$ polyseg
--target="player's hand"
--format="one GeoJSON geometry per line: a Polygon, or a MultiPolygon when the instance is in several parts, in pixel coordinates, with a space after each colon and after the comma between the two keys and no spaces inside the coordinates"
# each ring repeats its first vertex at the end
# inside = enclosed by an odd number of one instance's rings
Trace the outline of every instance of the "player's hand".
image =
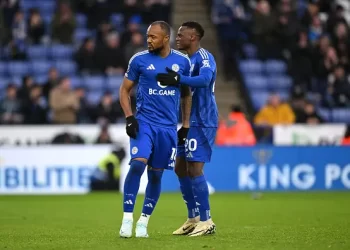
{"type": "Polygon", "coordinates": [[[178,145],[184,145],[187,138],[187,133],[188,135],[189,128],[181,127],[178,131],[177,133],[178,137],[178,145]]]}
{"type": "Polygon", "coordinates": [[[161,85],[168,86],[178,86],[180,82],[180,74],[172,70],[167,67],[166,66],[166,71],[169,73],[158,73],[155,79],[161,83],[161,85]]]}
{"type": "Polygon", "coordinates": [[[126,118],[126,132],[130,138],[136,139],[137,134],[139,131],[139,126],[138,122],[134,116],[133,115],[126,118]]]}

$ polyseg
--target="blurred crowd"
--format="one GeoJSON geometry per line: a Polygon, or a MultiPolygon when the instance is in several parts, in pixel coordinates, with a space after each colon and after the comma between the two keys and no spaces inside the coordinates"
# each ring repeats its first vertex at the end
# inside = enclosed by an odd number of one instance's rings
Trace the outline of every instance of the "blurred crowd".
{"type": "MultiPolygon", "coordinates": [[[[121,83],[121,77],[126,69],[128,61],[133,54],[146,49],[145,30],[150,22],[157,20],[163,20],[170,22],[171,4],[169,0],[127,0],[123,1],[107,0],[0,0],[0,124],[43,124],[52,123],[56,124],[93,123],[105,120],[111,123],[117,122],[123,115],[118,100],[118,90],[116,86],[121,83]],[[113,87],[97,86],[87,89],[84,80],[88,76],[95,76],[96,85],[102,85],[107,78],[116,79],[120,82],[112,84],[113,87]],[[82,81],[78,84],[74,81],[77,77],[82,81]],[[87,93],[91,94],[93,98],[87,98],[87,93]],[[111,78],[118,75],[120,78],[111,78]],[[47,51],[51,51],[49,57],[47,51]]],[[[132,98],[133,105],[136,98],[132,98]]]]}
{"type": "MultiPolygon", "coordinates": [[[[271,126],[279,124],[317,124],[328,122],[350,123],[350,38],[349,34],[350,8],[350,2],[346,0],[251,0],[247,1],[237,0],[212,0],[212,20],[216,25],[224,62],[225,75],[228,80],[234,78],[242,83],[242,89],[246,91],[246,100],[251,100],[252,112],[256,114],[250,122],[239,122],[249,128],[243,130],[250,135],[252,126],[255,131],[255,135],[260,139],[271,138],[271,126]]],[[[240,118],[231,119],[238,114],[233,107],[231,114],[221,122],[220,127],[222,134],[240,131],[237,127],[240,118]]],[[[239,145],[239,142],[231,142],[239,137],[235,134],[235,138],[227,139],[226,145],[239,145]]],[[[254,140],[248,139],[242,144],[252,144],[254,140]]]]}
{"type": "Polygon", "coordinates": [[[349,79],[350,67],[350,38],[349,34],[350,6],[349,1],[336,0],[332,1],[324,0],[267,0],[251,1],[229,0],[221,1],[214,1],[213,20],[217,26],[220,36],[225,59],[225,71],[228,78],[232,77],[232,69],[235,69],[234,76],[239,74],[236,64],[237,58],[246,56],[242,50],[243,44],[252,43],[257,47],[257,58],[263,61],[270,59],[284,60],[288,66],[288,72],[293,80],[292,93],[293,97],[300,97],[309,92],[314,93],[317,100],[324,106],[350,107],[350,83],[349,79]]]}

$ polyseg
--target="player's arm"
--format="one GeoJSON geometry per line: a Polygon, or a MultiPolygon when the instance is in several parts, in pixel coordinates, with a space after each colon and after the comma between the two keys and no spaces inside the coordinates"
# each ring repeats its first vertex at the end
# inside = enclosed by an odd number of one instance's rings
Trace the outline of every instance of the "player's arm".
{"type": "Polygon", "coordinates": [[[213,69],[210,67],[209,62],[208,60],[203,60],[201,63],[201,67],[198,76],[189,76],[181,75],[180,80],[180,84],[185,85],[192,87],[199,88],[208,87],[214,73],[213,69]],[[208,61],[208,65],[207,63],[208,61]]]}
{"type": "Polygon", "coordinates": [[[189,128],[190,126],[190,115],[191,111],[192,97],[190,87],[186,86],[181,86],[181,104],[182,122],[182,126],[185,128],[189,128]]]}
{"type": "Polygon", "coordinates": [[[129,117],[133,115],[131,105],[130,95],[131,91],[135,84],[134,83],[134,82],[125,77],[120,88],[119,93],[120,103],[125,115],[125,117],[129,117]]]}
{"type": "Polygon", "coordinates": [[[132,112],[130,96],[131,91],[135,84],[135,82],[139,77],[139,73],[138,68],[137,59],[135,56],[130,59],[129,65],[121,86],[119,90],[119,94],[120,104],[123,110],[124,114],[126,118],[126,131],[128,135],[132,138],[136,139],[137,134],[139,130],[139,126],[137,121],[132,112]]]}

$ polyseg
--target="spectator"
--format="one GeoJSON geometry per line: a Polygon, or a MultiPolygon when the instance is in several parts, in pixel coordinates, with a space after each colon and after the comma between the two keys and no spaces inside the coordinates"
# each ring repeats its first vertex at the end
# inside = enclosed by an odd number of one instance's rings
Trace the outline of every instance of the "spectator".
{"type": "Polygon", "coordinates": [[[308,4],[307,10],[301,20],[301,22],[304,27],[304,28],[308,28],[311,24],[314,17],[318,16],[319,12],[319,7],[317,3],[317,1],[309,1],[308,4]]]}
{"type": "Polygon", "coordinates": [[[71,44],[73,41],[73,36],[76,26],[76,22],[75,17],[70,7],[67,3],[63,2],[62,1],[59,5],[58,11],[55,14],[52,21],[52,38],[54,42],[56,42],[64,44],[71,44]]]}
{"type": "Polygon", "coordinates": [[[124,54],[122,50],[119,45],[119,37],[118,33],[112,33],[107,36],[106,41],[106,45],[101,48],[97,53],[97,62],[102,72],[103,72],[108,75],[113,75],[118,74],[120,75],[124,73],[126,69],[126,63],[124,54]]]}
{"type": "Polygon", "coordinates": [[[95,142],[95,144],[111,144],[113,143],[108,129],[108,126],[103,126],[98,137],[95,142]]]}
{"type": "Polygon", "coordinates": [[[24,43],[26,38],[27,38],[27,27],[24,17],[24,13],[21,11],[17,11],[15,15],[14,20],[12,24],[12,36],[13,40],[17,43],[24,43]]]}
{"type": "Polygon", "coordinates": [[[220,122],[217,134],[216,140],[216,144],[220,146],[247,146],[256,145],[256,140],[252,128],[250,124],[247,120],[244,114],[239,107],[233,106],[231,112],[228,117],[228,119],[220,122]]]}
{"type": "Polygon", "coordinates": [[[350,105],[350,82],[348,77],[346,76],[344,68],[342,65],[337,65],[334,70],[334,74],[330,77],[328,93],[332,96],[335,105],[339,107],[346,107],[350,105]]]}
{"type": "Polygon", "coordinates": [[[335,47],[329,47],[327,50],[327,52],[323,60],[319,62],[318,75],[318,77],[322,79],[326,79],[328,76],[333,70],[339,62],[339,60],[335,49],[333,48],[335,47]]]}
{"type": "Polygon", "coordinates": [[[137,15],[140,13],[142,13],[142,5],[136,0],[124,0],[123,10],[122,12],[124,15],[124,23],[129,23],[129,20],[132,16],[137,15]]]}
{"type": "Polygon", "coordinates": [[[63,132],[63,133],[56,135],[53,139],[51,143],[52,144],[60,145],[63,144],[83,144],[85,143],[83,139],[79,134],[75,134],[68,132],[63,132]]]}
{"type": "Polygon", "coordinates": [[[132,35],[136,32],[140,32],[140,28],[141,18],[140,16],[134,16],[130,18],[126,31],[122,34],[120,42],[120,46],[124,48],[130,41],[132,37],[132,35]]]}
{"type": "Polygon", "coordinates": [[[321,36],[318,42],[314,48],[313,50],[314,50],[312,59],[313,69],[313,75],[317,75],[319,72],[318,73],[319,67],[319,63],[324,60],[324,59],[327,55],[327,52],[331,44],[330,39],[327,35],[322,35],[324,36],[321,36]]]}
{"type": "Polygon", "coordinates": [[[102,98],[101,102],[98,105],[96,109],[96,117],[95,122],[108,121],[108,123],[115,123],[118,117],[122,117],[122,112],[118,104],[114,101],[111,93],[110,92],[106,92],[102,98]]]}
{"type": "Polygon", "coordinates": [[[115,32],[115,30],[112,25],[112,24],[107,21],[103,21],[99,26],[99,28],[97,32],[96,41],[98,47],[104,46],[106,38],[110,33],[115,32]]]}
{"type": "Polygon", "coordinates": [[[27,102],[30,98],[30,90],[34,83],[34,80],[32,76],[28,75],[24,77],[23,77],[22,81],[22,85],[20,89],[18,90],[17,95],[19,99],[25,101],[23,102],[27,102]]]}
{"type": "Polygon", "coordinates": [[[334,46],[337,52],[338,58],[339,56],[339,61],[345,68],[348,73],[350,70],[349,57],[350,59],[350,41],[349,30],[346,24],[345,24],[341,22],[336,25],[334,31],[334,36],[333,40],[334,42],[334,46]]]}
{"type": "Polygon", "coordinates": [[[306,32],[300,32],[298,42],[296,47],[292,53],[290,64],[291,64],[290,71],[291,75],[293,78],[295,84],[300,86],[304,91],[310,90],[311,86],[311,77],[313,73],[312,63],[311,58],[313,56],[311,47],[309,46],[307,34],[306,32]]]}
{"type": "Polygon", "coordinates": [[[22,103],[20,102],[22,101],[17,98],[17,89],[15,85],[13,84],[9,84],[6,89],[6,95],[3,100],[0,101],[0,123],[5,124],[19,124],[23,122],[22,107],[22,103]]]}
{"type": "Polygon", "coordinates": [[[170,16],[171,6],[169,0],[146,0],[144,1],[143,12],[144,23],[148,24],[158,20],[163,20],[169,23],[171,23],[171,14],[170,16]]]}
{"type": "Polygon", "coordinates": [[[75,89],[75,93],[78,99],[79,103],[79,109],[77,113],[77,121],[80,125],[81,124],[91,123],[90,115],[89,114],[91,110],[86,99],[86,93],[84,88],[82,87],[80,87],[75,89]]]}
{"type": "Polygon", "coordinates": [[[0,2],[2,9],[4,17],[4,21],[5,27],[11,27],[14,19],[15,15],[20,8],[20,1],[18,0],[10,0],[12,1],[5,0],[1,0],[0,2]]]}
{"type": "Polygon", "coordinates": [[[145,43],[143,35],[139,32],[134,32],[131,37],[131,41],[125,46],[125,60],[128,61],[129,61],[132,56],[136,53],[147,49],[147,46],[146,48],[145,43]]]}
{"type": "Polygon", "coordinates": [[[271,11],[269,3],[265,0],[262,0],[257,3],[257,6],[255,12],[253,16],[253,25],[252,30],[255,42],[257,46],[260,59],[267,59],[267,57],[280,57],[281,51],[277,43],[277,38],[276,34],[277,24],[276,18],[271,11]]]}
{"type": "Polygon", "coordinates": [[[296,13],[292,7],[292,4],[290,0],[283,0],[280,4],[278,10],[278,29],[279,27],[278,32],[280,39],[280,44],[282,44],[284,48],[289,50],[287,51],[289,51],[294,48],[296,43],[298,34],[299,26],[299,22],[296,13]]]}
{"type": "Polygon", "coordinates": [[[52,110],[53,117],[52,122],[58,124],[74,124],[77,120],[76,116],[79,109],[79,100],[75,93],[71,90],[70,86],[70,82],[69,78],[65,77],[66,78],[62,78],[58,86],[51,90],[49,99],[50,103],[50,106],[52,110]]]}
{"type": "Polygon", "coordinates": [[[296,123],[313,124],[313,125],[322,123],[323,121],[323,120],[317,112],[316,112],[314,104],[310,102],[306,102],[302,114],[301,112],[296,114],[296,123]]]}
{"type": "Polygon", "coordinates": [[[16,42],[15,40],[11,40],[8,44],[4,49],[3,59],[10,60],[18,61],[16,60],[22,61],[27,59],[27,56],[25,50],[25,43],[21,42],[22,41],[16,42]]]}
{"type": "Polygon", "coordinates": [[[344,7],[340,5],[337,5],[334,11],[329,14],[329,17],[327,21],[327,29],[328,33],[332,33],[335,27],[340,23],[347,24],[347,22],[345,18],[344,17],[344,7]]]}
{"type": "Polygon", "coordinates": [[[30,89],[30,96],[23,109],[24,119],[24,123],[27,124],[46,124],[47,122],[47,109],[46,102],[43,97],[42,94],[42,89],[40,85],[32,85],[30,89]]]}
{"type": "Polygon", "coordinates": [[[34,44],[38,44],[41,43],[45,33],[45,28],[44,23],[41,16],[39,11],[36,9],[32,9],[30,15],[28,22],[28,37],[30,41],[30,43],[34,44]]]}
{"type": "Polygon", "coordinates": [[[295,116],[293,111],[290,106],[286,103],[282,103],[279,95],[277,94],[272,94],[269,98],[268,102],[267,103],[256,115],[254,121],[256,125],[273,126],[273,125],[282,124],[293,124],[295,120],[295,116]]]}
{"type": "Polygon", "coordinates": [[[59,73],[56,68],[51,68],[48,73],[48,81],[44,84],[43,89],[43,96],[47,99],[45,100],[49,100],[49,95],[52,89],[57,86],[57,85],[59,81],[59,73]]]}
{"type": "Polygon", "coordinates": [[[85,38],[84,42],[78,51],[75,56],[75,59],[79,69],[80,73],[86,75],[84,74],[89,75],[98,73],[98,69],[96,63],[95,43],[93,39],[89,38],[85,38]]]}
{"type": "Polygon", "coordinates": [[[316,44],[318,40],[321,36],[323,33],[323,29],[321,21],[319,17],[318,16],[314,16],[312,20],[312,23],[309,29],[309,40],[312,44],[316,44]]]}
{"type": "MultiPolygon", "coordinates": [[[[7,37],[7,32],[4,19],[3,16],[3,9],[0,4],[0,45],[1,47],[4,43],[5,44],[7,37]]],[[[0,58],[1,60],[1,55],[0,58]]]]}

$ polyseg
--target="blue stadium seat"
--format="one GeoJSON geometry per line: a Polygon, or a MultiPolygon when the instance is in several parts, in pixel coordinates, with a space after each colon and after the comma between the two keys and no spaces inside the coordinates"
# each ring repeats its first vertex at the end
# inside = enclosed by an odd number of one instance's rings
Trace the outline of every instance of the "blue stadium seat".
{"type": "Polygon", "coordinates": [[[350,124],[350,109],[348,108],[337,108],[332,110],[331,113],[333,119],[332,119],[334,123],[345,123],[350,124]]]}
{"type": "Polygon", "coordinates": [[[25,12],[29,11],[32,8],[37,7],[36,1],[34,1],[22,0],[21,2],[20,0],[20,5],[22,10],[25,12]]]}
{"type": "Polygon", "coordinates": [[[281,75],[286,73],[287,67],[286,63],[280,60],[267,60],[265,63],[265,72],[269,75],[281,75]]]}
{"type": "Polygon", "coordinates": [[[262,74],[263,66],[262,62],[258,60],[248,59],[250,60],[244,60],[240,62],[240,66],[239,67],[242,73],[245,74],[262,74]]]}
{"type": "Polygon", "coordinates": [[[80,42],[84,40],[86,38],[91,36],[91,32],[89,30],[80,28],[81,29],[76,29],[75,33],[74,34],[74,38],[75,42],[80,42]]]}
{"type": "Polygon", "coordinates": [[[8,71],[9,75],[14,76],[16,76],[21,77],[26,75],[30,73],[29,67],[27,62],[13,62],[15,61],[8,63],[8,71]]]}
{"type": "Polygon", "coordinates": [[[111,15],[110,18],[110,22],[114,25],[118,27],[123,25],[124,19],[124,18],[123,14],[117,13],[115,13],[111,15]]]}
{"type": "Polygon", "coordinates": [[[22,77],[16,76],[12,76],[11,79],[11,83],[15,84],[17,87],[21,87],[22,85],[22,77]]]}
{"type": "Polygon", "coordinates": [[[52,19],[52,13],[42,13],[42,17],[44,21],[44,22],[46,25],[46,27],[50,27],[52,19]]]}
{"type": "Polygon", "coordinates": [[[6,63],[0,62],[0,76],[5,76],[7,73],[7,67],[6,63]]]}
{"type": "Polygon", "coordinates": [[[243,46],[243,50],[244,54],[247,58],[253,59],[257,57],[257,49],[255,45],[251,44],[246,44],[243,46]]]}
{"type": "Polygon", "coordinates": [[[50,61],[44,60],[40,60],[36,61],[36,60],[31,62],[31,70],[35,76],[39,76],[42,75],[47,74],[50,68],[52,67],[52,63],[50,61]]]}
{"type": "Polygon", "coordinates": [[[48,48],[45,46],[36,45],[32,46],[29,46],[27,50],[27,54],[29,58],[29,59],[33,60],[40,59],[46,59],[48,55],[48,48]]]}
{"type": "Polygon", "coordinates": [[[329,109],[325,108],[321,108],[317,110],[319,115],[325,120],[329,122],[330,120],[331,122],[331,114],[329,109]]]}
{"type": "Polygon", "coordinates": [[[291,87],[293,83],[291,77],[284,75],[280,75],[282,76],[272,76],[268,77],[268,82],[270,89],[274,91],[283,90],[289,90],[291,87]]]}
{"type": "Polygon", "coordinates": [[[92,91],[87,93],[87,100],[89,104],[95,105],[99,103],[103,95],[103,92],[100,92],[92,91]]]}
{"type": "Polygon", "coordinates": [[[105,90],[106,85],[105,84],[105,77],[103,76],[89,76],[84,78],[84,84],[88,90],[98,90],[102,91],[105,90]]]}
{"type": "Polygon", "coordinates": [[[258,110],[265,105],[269,97],[272,93],[276,93],[280,96],[282,101],[288,101],[289,97],[289,92],[287,91],[272,92],[268,91],[254,90],[256,91],[250,91],[250,95],[253,105],[256,110],[258,110]]]}
{"type": "Polygon", "coordinates": [[[59,60],[54,62],[54,65],[60,73],[62,75],[70,76],[75,74],[77,70],[77,66],[75,62],[68,60],[59,60]]]}
{"type": "Polygon", "coordinates": [[[53,45],[50,49],[50,54],[51,58],[55,60],[66,59],[71,59],[73,55],[74,51],[74,50],[73,46],[63,45],[53,45]]]}
{"type": "Polygon", "coordinates": [[[48,75],[46,74],[42,75],[37,75],[34,77],[35,83],[40,84],[38,85],[42,85],[45,84],[48,80],[48,75]]]}
{"type": "Polygon", "coordinates": [[[7,85],[11,82],[11,78],[5,77],[0,77],[0,88],[2,87],[3,89],[6,88],[7,85]]]}
{"type": "Polygon", "coordinates": [[[87,20],[87,19],[86,15],[81,13],[77,13],[76,16],[77,28],[86,28],[87,20]]]}
{"type": "Polygon", "coordinates": [[[260,110],[266,103],[270,94],[269,92],[263,91],[251,91],[250,94],[251,99],[254,107],[256,110],[260,110]]]}
{"type": "Polygon", "coordinates": [[[246,75],[245,78],[245,83],[248,89],[251,90],[257,89],[266,90],[268,89],[268,82],[266,78],[260,75],[246,75]]]}
{"type": "Polygon", "coordinates": [[[107,89],[112,91],[115,92],[113,91],[119,92],[119,88],[123,80],[123,77],[121,76],[116,76],[112,77],[108,77],[106,80],[107,89]]]}
{"type": "Polygon", "coordinates": [[[41,13],[54,13],[56,6],[56,2],[54,1],[44,0],[40,0],[42,1],[37,1],[37,7],[40,9],[41,13]]]}
{"type": "Polygon", "coordinates": [[[78,87],[83,87],[83,82],[81,78],[79,77],[74,76],[70,78],[71,84],[71,88],[74,89],[78,87]]]}

